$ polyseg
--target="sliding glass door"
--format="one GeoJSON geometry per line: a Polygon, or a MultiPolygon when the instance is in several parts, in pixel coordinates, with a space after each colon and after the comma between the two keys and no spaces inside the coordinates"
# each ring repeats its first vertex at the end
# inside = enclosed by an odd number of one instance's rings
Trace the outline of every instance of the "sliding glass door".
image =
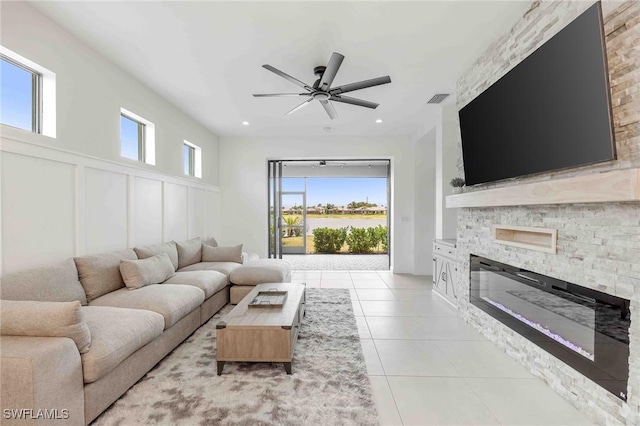
{"type": "Polygon", "coordinates": [[[281,214],[282,206],[281,194],[282,192],[282,177],[283,161],[278,161],[268,160],[268,197],[269,201],[268,218],[269,231],[268,236],[268,258],[282,258],[282,212],[281,214]]]}

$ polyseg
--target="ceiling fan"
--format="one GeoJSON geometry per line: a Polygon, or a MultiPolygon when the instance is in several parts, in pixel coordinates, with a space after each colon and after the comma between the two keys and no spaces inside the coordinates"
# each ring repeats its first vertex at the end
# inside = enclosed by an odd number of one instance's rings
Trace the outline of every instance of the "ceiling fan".
{"type": "Polygon", "coordinates": [[[306,92],[300,93],[253,94],[254,97],[278,97],[301,96],[308,97],[304,102],[285,114],[290,115],[307,105],[314,100],[318,100],[322,105],[331,119],[338,118],[336,110],[330,101],[344,103],[373,109],[378,108],[379,104],[372,102],[342,95],[344,93],[384,84],[390,83],[391,80],[389,76],[380,77],[331,88],[331,85],[344,59],[343,55],[333,52],[327,66],[318,66],[314,68],[314,73],[318,78],[313,85],[309,85],[283,72],[268,64],[263,65],[264,68],[286,79],[304,89],[306,92]]]}

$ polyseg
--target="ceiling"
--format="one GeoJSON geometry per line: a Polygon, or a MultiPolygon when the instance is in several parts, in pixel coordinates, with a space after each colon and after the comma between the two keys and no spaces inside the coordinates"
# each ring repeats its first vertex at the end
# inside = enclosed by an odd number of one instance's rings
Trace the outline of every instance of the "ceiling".
{"type": "Polygon", "coordinates": [[[424,104],[436,93],[453,93],[458,76],[498,37],[509,29],[529,7],[530,1],[329,2],[325,1],[247,2],[100,2],[46,1],[33,3],[37,8],[220,136],[237,135],[251,136],[350,135],[411,135],[423,129],[439,107],[424,104]],[[353,96],[382,104],[376,110],[334,103],[340,118],[331,121],[317,101],[290,116],[283,115],[302,101],[297,98],[253,98],[251,93],[296,92],[299,87],[260,67],[269,64],[309,84],[314,82],[313,67],[325,64],[333,51],[343,54],[345,59],[334,81],[334,86],[390,74],[393,83],[348,93],[353,96]]]}

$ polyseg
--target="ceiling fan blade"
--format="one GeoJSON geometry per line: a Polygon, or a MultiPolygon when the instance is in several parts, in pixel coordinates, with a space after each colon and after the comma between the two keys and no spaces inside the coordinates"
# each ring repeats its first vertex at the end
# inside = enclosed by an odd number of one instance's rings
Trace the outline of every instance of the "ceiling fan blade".
{"type": "Polygon", "coordinates": [[[295,93],[275,93],[271,94],[253,94],[254,97],[288,97],[305,96],[309,96],[309,93],[299,93],[301,94],[295,93]]]}
{"type": "Polygon", "coordinates": [[[386,84],[391,82],[390,76],[385,76],[367,80],[366,80],[337,87],[330,90],[331,95],[344,93],[348,92],[362,89],[379,85],[386,84]]]}
{"type": "Polygon", "coordinates": [[[266,64],[262,67],[280,76],[301,87],[308,91],[312,91],[313,90],[310,86],[299,80],[273,67],[267,64],[266,64]]]}
{"type": "Polygon", "coordinates": [[[338,115],[333,105],[329,101],[325,100],[321,100],[320,102],[329,116],[332,120],[338,117],[338,115]]]}
{"type": "Polygon", "coordinates": [[[375,109],[379,106],[379,104],[372,102],[346,96],[338,95],[331,95],[331,101],[339,102],[349,104],[360,106],[368,108],[375,109]]]}
{"type": "Polygon", "coordinates": [[[286,115],[290,115],[295,112],[301,109],[310,103],[314,98],[310,96],[310,97],[301,104],[297,106],[285,114],[286,115]]]}
{"type": "Polygon", "coordinates": [[[319,89],[323,91],[327,91],[330,87],[340,67],[343,60],[344,60],[344,56],[338,53],[333,52],[331,57],[322,76],[321,80],[319,84],[319,89]]]}

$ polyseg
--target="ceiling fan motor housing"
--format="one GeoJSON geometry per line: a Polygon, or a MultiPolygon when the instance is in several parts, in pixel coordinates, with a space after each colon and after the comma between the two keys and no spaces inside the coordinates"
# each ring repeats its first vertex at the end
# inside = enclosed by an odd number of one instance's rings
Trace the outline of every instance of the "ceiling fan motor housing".
{"type": "Polygon", "coordinates": [[[314,75],[315,75],[321,79],[326,69],[326,66],[316,66],[314,69],[314,75]]]}

